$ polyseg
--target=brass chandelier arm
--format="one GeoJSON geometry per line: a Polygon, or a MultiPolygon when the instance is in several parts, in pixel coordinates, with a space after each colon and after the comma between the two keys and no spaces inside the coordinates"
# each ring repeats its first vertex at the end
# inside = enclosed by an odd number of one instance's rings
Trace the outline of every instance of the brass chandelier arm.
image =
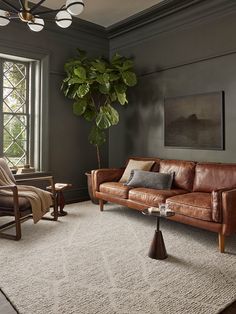
{"type": "Polygon", "coordinates": [[[19,11],[19,9],[12,4],[10,3],[6,0],[0,0],[9,7],[15,12],[18,13],[19,11]]]}
{"type": "Polygon", "coordinates": [[[8,18],[11,20],[15,19],[19,19],[21,18],[17,15],[10,15],[8,18]]]}
{"type": "Polygon", "coordinates": [[[42,0],[40,1],[31,8],[29,12],[32,13],[43,3],[47,0],[42,0]]]}

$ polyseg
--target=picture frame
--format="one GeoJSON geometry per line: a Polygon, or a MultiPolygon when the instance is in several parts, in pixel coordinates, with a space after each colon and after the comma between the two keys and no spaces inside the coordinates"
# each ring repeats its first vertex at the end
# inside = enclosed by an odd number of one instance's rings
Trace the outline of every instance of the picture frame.
{"type": "Polygon", "coordinates": [[[183,96],[173,97],[168,97],[164,99],[164,146],[172,148],[182,148],[208,150],[225,150],[224,135],[224,94],[223,90],[218,92],[213,92],[201,94],[183,96]]]}

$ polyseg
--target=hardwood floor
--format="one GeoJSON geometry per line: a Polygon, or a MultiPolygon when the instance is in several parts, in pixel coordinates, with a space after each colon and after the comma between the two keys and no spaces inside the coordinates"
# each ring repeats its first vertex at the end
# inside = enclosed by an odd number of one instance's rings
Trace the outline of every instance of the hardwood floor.
{"type": "MultiPolygon", "coordinates": [[[[6,298],[2,292],[0,290],[0,314],[17,314],[18,312],[14,309],[10,303],[6,298]]],[[[222,310],[221,314],[235,314],[236,312],[236,302],[234,302],[234,303],[223,311],[222,310]]],[[[43,312],[42,314],[44,314],[43,312]]]]}

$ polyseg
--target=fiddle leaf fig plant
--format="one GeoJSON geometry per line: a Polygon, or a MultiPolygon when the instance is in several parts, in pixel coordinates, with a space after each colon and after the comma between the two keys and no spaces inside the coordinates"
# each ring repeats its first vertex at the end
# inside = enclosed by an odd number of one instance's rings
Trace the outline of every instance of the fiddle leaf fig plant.
{"type": "Polygon", "coordinates": [[[100,169],[101,163],[99,147],[106,142],[106,135],[105,130],[114,125],[117,125],[119,121],[119,114],[114,105],[118,104],[123,105],[128,104],[127,95],[127,89],[137,84],[137,78],[134,69],[134,64],[132,59],[116,54],[109,60],[102,57],[96,58],[88,57],[85,51],[78,49],[78,55],[74,58],[67,61],[64,66],[66,76],[62,84],[62,90],[67,98],[74,100],[73,107],[74,114],[80,116],[91,123],[91,130],[89,136],[89,142],[96,146],[98,163],[100,169]]]}

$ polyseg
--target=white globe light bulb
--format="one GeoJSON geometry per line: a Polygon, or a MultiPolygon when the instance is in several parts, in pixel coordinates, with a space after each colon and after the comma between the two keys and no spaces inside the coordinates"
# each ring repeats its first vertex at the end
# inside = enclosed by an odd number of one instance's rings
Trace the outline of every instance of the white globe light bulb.
{"type": "Polygon", "coordinates": [[[10,20],[8,16],[8,12],[3,10],[0,10],[0,26],[5,26],[9,24],[10,20]]]}
{"type": "Polygon", "coordinates": [[[70,14],[65,10],[61,11],[59,11],[56,16],[56,23],[59,27],[64,28],[66,28],[70,26],[72,22],[72,18],[70,14]]]}
{"type": "Polygon", "coordinates": [[[44,27],[44,20],[42,18],[36,17],[35,17],[33,21],[30,21],[27,23],[29,27],[32,31],[37,32],[41,31],[44,27]]]}
{"type": "Polygon", "coordinates": [[[80,12],[81,14],[84,8],[84,4],[83,0],[67,0],[66,4],[66,8],[67,10],[70,14],[75,16],[80,14],[80,12]]]}

